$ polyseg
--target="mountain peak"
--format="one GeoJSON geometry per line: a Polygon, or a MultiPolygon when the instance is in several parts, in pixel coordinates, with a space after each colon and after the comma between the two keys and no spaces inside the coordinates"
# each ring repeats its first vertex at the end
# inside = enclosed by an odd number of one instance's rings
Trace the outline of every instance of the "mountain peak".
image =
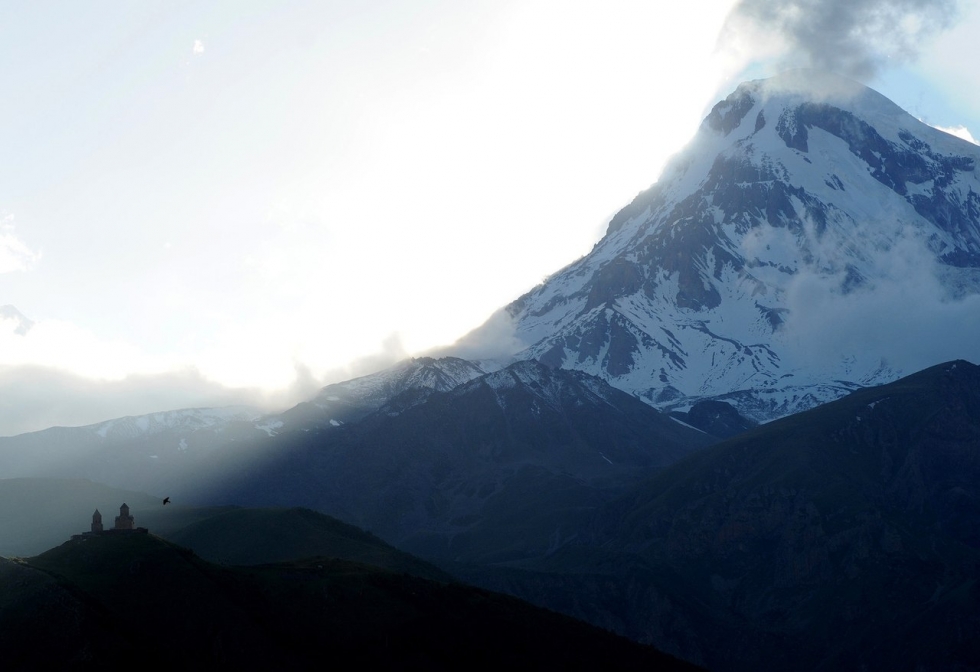
{"type": "MultiPolygon", "coordinates": [[[[687,406],[702,398],[724,398],[754,420],[763,421],[833,399],[859,386],[881,383],[940,360],[967,354],[951,335],[963,331],[959,315],[976,314],[962,302],[980,293],[980,148],[923,124],[871,88],[829,73],[801,70],[743,84],[712,110],[687,148],[672,159],[659,181],[611,218],[606,234],[589,253],[504,309],[514,326],[515,359],[538,359],[550,366],[584,370],[661,407],[687,406]],[[935,329],[936,359],[923,361],[921,336],[913,344],[908,325],[934,322],[927,307],[941,305],[952,329],[935,329]],[[867,338],[886,326],[884,316],[901,314],[895,337],[867,338]],[[924,312],[920,320],[910,317],[908,296],[916,296],[924,312]]],[[[486,327],[487,334],[499,329],[499,315],[486,327]]]]}
{"type": "Polygon", "coordinates": [[[822,102],[836,104],[845,107],[865,105],[869,104],[883,108],[901,111],[901,108],[884,96],[863,84],[849,78],[824,70],[809,68],[802,68],[785,71],[772,77],[744,82],[737,87],[734,95],[744,92],[753,92],[763,98],[780,97],[790,100],[805,100],[809,102],[822,102]]]}

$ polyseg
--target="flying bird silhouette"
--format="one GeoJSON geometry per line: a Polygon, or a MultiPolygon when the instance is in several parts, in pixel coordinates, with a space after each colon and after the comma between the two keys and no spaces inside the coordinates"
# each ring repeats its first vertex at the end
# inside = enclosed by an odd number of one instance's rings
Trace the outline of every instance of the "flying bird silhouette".
{"type": "Polygon", "coordinates": [[[170,503],[170,498],[169,496],[163,499],[163,505],[166,505],[170,503]]]}

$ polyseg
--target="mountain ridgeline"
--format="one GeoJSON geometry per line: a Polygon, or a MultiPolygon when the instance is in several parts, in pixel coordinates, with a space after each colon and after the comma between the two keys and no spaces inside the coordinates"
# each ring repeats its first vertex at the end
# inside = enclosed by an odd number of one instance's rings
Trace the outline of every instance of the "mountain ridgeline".
{"type": "Polygon", "coordinates": [[[579,522],[589,518],[599,505],[643,477],[715,441],[710,435],[679,423],[596,377],[527,361],[466,382],[448,392],[410,390],[397,395],[375,413],[347,426],[295,432],[257,450],[220,485],[206,484],[207,492],[195,495],[213,503],[225,500],[260,506],[283,505],[286,501],[320,510],[359,525],[408,550],[432,558],[499,561],[539,554],[566,544],[579,522]]]}

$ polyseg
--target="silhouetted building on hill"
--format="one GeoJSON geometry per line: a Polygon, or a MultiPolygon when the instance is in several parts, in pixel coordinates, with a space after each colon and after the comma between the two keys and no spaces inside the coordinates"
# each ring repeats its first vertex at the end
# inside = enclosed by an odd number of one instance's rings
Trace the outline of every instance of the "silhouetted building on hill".
{"type": "Polygon", "coordinates": [[[93,512],[90,531],[79,535],[72,535],[73,539],[81,537],[122,532],[147,533],[147,528],[140,527],[136,527],[134,516],[130,514],[130,510],[127,504],[123,503],[120,508],[120,515],[115,517],[114,527],[107,530],[103,528],[102,515],[98,509],[93,512]]]}

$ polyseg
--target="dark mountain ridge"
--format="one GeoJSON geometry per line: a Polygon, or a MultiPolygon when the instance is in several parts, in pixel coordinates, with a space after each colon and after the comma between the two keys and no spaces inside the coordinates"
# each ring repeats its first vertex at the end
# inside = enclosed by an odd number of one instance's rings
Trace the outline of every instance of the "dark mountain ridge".
{"type": "Polygon", "coordinates": [[[223,486],[207,485],[208,491],[196,495],[203,502],[231,501],[251,505],[301,504],[352,522],[409,551],[429,557],[478,559],[519,557],[541,553],[567,542],[568,529],[607,499],[644,476],[716,440],[659,413],[638,400],[587,374],[552,369],[536,362],[522,362],[465,383],[448,392],[406,393],[357,423],[322,432],[312,431],[282,435],[241,463],[223,486]]]}
{"type": "Polygon", "coordinates": [[[621,632],[717,670],[782,669],[975,669],[980,663],[980,646],[974,635],[980,627],[980,531],[980,367],[959,360],[934,367],[887,385],[863,390],[810,411],[764,425],[679,461],[603,508],[591,527],[592,539],[524,565],[526,576],[473,572],[462,576],[600,623],[610,624],[621,632]],[[594,600],[568,600],[568,591],[594,600]]]}

